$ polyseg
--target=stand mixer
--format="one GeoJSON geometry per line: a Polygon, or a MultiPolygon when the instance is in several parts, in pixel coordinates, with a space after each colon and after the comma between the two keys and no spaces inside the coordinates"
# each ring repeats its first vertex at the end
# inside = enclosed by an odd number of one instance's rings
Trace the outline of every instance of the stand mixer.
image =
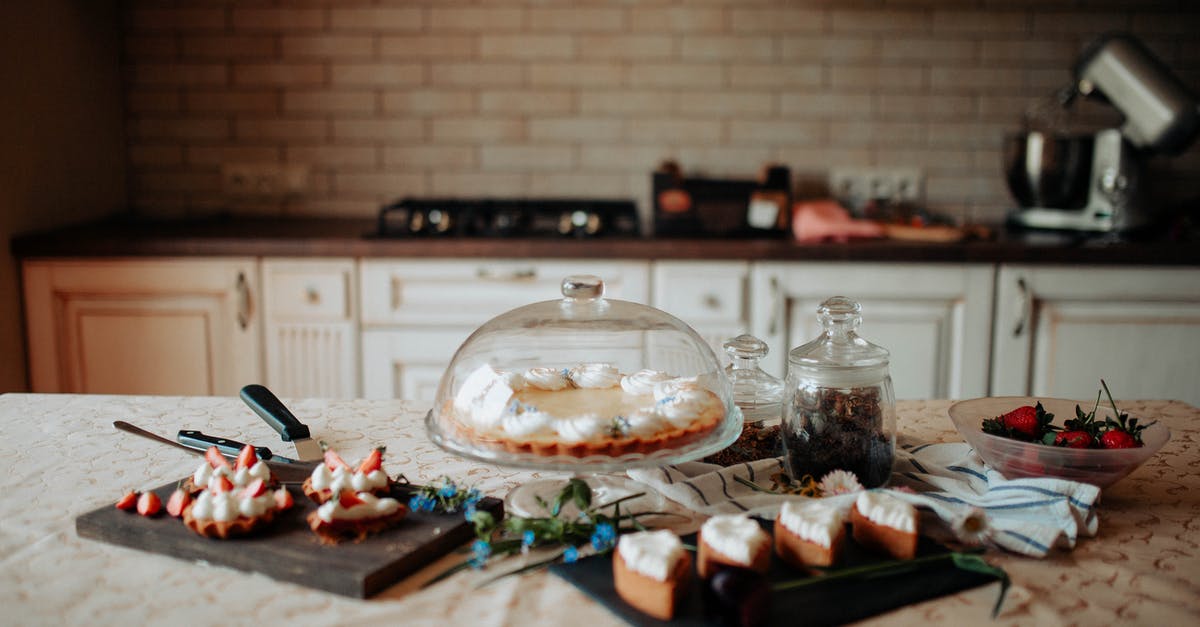
{"type": "Polygon", "coordinates": [[[1106,101],[1125,117],[1120,129],[1108,128],[1092,133],[1064,133],[1059,128],[1032,129],[1005,137],[1004,156],[1009,189],[1022,207],[1010,216],[1010,223],[1022,227],[1097,232],[1128,231],[1149,225],[1154,219],[1148,207],[1140,199],[1143,160],[1153,154],[1179,154],[1189,147],[1200,131],[1200,107],[1196,99],[1142,43],[1128,34],[1112,33],[1098,38],[1082,53],[1073,70],[1075,82],[1057,95],[1057,106],[1065,110],[1079,95],[1106,101]]]}

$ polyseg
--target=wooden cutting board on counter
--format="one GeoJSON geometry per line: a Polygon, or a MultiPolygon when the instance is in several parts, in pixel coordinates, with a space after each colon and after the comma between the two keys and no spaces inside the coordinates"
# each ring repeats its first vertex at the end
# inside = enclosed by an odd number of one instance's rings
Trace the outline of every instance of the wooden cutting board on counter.
{"type": "MultiPolygon", "coordinates": [[[[81,537],[166,555],[190,561],[201,561],[245,571],[258,572],[276,579],[356,598],[370,597],[470,540],[475,533],[462,513],[410,513],[399,525],[359,542],[346,541],[336,545],[323,545],[307,525],[305,518],[317,506],[293,488],[296,506],[285,512],[268,528],[253,536],[223,540],[202,537],[187,528],[180,520],[165,514],[149,518],[108,505],[82,515],[76,519],[76,533],[81,537]]],[[[492,513],[498,520],[503,514],[503,502],[486,496],[475,507],[492,513]]],[[[411,486],[400,485],[393,489],[393,496],[404,504],[414,491],[411,486]]],[[[172,483],[154,490],[165,504],[176,484],[172,483]]]]}

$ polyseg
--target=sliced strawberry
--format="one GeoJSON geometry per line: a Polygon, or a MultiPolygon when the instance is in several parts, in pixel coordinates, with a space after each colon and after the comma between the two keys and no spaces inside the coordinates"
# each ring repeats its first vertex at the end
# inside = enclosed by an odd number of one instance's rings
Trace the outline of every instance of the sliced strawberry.
{"type": "Polygon", "coordinates": [[[266,483],[261,479],[256,479],[244,488],[240,494],[241,498],[254,498],[260,496],[266,492],[266,483]]]}
{"type": "Polygon", "coordinates": [[[213,469],[223,468],[229,468],[229,462],[220,452],[216,446],[210,446],[205,453],[205,458],[213,469]]]}
{"type": "Polygon", "coordinates": [[[356,505],[363,504],[363,500],[359,498],[353,490],[343,490],[339,495],[339,502],[343,508],[350,508],[356,505]]]}
{"type": "Polygon", "coordinates": [[[340,467],[349,469],[350,467],[336,452],[331,449],[326,449],[324,452],[324,458],[326,466],[331,470],[335,470],[340,467]]]}
{"type": "Polygon", "coordinates": [[[153,492],[145,492],[137,499],[137,512],[144,516],[156,516],[162,509],[162,504],[160,498],[153,492]]]}
{"type": "Polygon", "coordinates": [[[182,516],[183,510],[191,503],[191,495],[186,491],[181,488],[176,488],[169,498],[166,505],[166,510],[169,515],[177,518],[182,516]]]}
{"type": "Polygon", "coordinates": [[[252,468],[258,461],[258,459],[255,448],[251,445],[246,445],[240,452],[236,460],[235,467],[240,469],[243,468],[252,468]]]}
{"type": "Polygon", "coordinates": [[[136,507],[138,501],[139,495],[136,491],[129,491],[122,496],[116,503],[117,508],[124,511],[133,511],[136,507]]]}
{"type": "Polygon", "coordinates": [[[369,455],[362,460],[358,469],[358,472],[366,474],[382,469],[382,458],[385,448],[383,447],[377,447],[369,455]]]}
{"type": "Polygon", "coordinates": [[[222,493],[231,491],[234,489],[234,485],[227,476],[223,476],[216,477],[211,484],[214,492],[222,493]]]}
{"type": "Polygon", "coordinates": [[[289,490],[285,488],[281,488],[275,491],[274,496],[277,510],[286,510],[291,508],[294,504],[294,500],[289,490]]]}

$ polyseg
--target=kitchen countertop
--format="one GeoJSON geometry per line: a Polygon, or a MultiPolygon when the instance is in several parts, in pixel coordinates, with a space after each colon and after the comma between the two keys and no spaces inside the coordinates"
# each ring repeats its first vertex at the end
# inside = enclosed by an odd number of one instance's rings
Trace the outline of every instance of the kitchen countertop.
{"type": "MultiPolygon", "coordinates": [[[[340,624],[619,625],[614,616],[571,586],[545,572],[506,578],[477,590],[474,585],[495,571],[465,571],[419,592],[414,584],[445,567],[438,564],[364,602],[248,574],[78,538],[74,530],[75,516],[113,503],[124,490],[156,487],[192,473],[199,457],[114,430],[113,420],[125,420],[162,435],[187,427],[255,443],[277,445],[276,434],[236,398],[8,394],[0,396],[0,451],[9,473],[0,512],[0,600],[7,621],[17,624],[340,624]]],[[[1041,560],[991,552],[986,557],[1007,571],[1014,582],[996,624],[1195,624],[1200,617],[1200,551],[1195,540],[1200,513],[1200,409],[1177,401],[1126,401],[1120,405],[1132,414],[1154,416],[1170,427],[1173,438],[1153,459],[1102,495],[1098,536],[1041,560]]],[[[433,446],[423,434],[423,406],[405,401],[284,399],[296,415],[348,459],[358,459],[377,443],[388,444],[387,471],[427,482],[444,475],[464,477],[488,494],[499,495],[532,477],[561,475],[512,470],[460,460],[433,446]]],[[[867,621],[867,625],[986,624],[998,587],[991,585],[903,608],[867,621]]],[[[898,430],[907,437],[925,441],[958,441],[945,412],[951,400],[897,402],[898,430]]]]}
{"type": "Polygon", "coordinates": [[[374,220],[327,218],[261,219],[255,218],[215,218],[199,220],[161,221],[109,220],[18,236],[11,243],[13,255],[21,258],[177,256],[213,256],[527,258],[685,259],[768,261],[772,260],[981,263],[1176,265],[1200,265],[1200,247],[1188,241],[1111,241],[1103,237],[1083,238],[1045,233],[1021,234],[1002,232],[994,240],[935,243],[894,240],[862,240],[845,243],[799,244],[786,239],[706,239],[613,237],[588,239],[550,238],[382,238],[371,236],[377,226],[374,220]]]}

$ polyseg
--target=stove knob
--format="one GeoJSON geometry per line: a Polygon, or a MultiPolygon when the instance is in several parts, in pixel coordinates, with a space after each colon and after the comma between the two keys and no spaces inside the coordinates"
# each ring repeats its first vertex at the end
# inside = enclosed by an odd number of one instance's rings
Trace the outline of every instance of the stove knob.
{"type": "Polygon", "coordinates": [[[453,225],[453,219],[450,213],[435,209],[429,212],[427,217],[430,228],[437,234],[442,234],[448,232],[453,225]]]}
{"type": "Polygon", "coordinates": [[[599,216],[595,213],[582,210],[577,210],[570,212],[565,212],[560,215],[558,226],[558,232],[563,235],[569,235],[573,234],[594,235],[600,230],[601,222],[599,216]]]}
{"type": "Polygon", "coordinates": [[[419,234],[424,230],[426,222],[426,215],[424,211],[414,210],[410,214],[408,228],[411,234],[419,234]]]}

